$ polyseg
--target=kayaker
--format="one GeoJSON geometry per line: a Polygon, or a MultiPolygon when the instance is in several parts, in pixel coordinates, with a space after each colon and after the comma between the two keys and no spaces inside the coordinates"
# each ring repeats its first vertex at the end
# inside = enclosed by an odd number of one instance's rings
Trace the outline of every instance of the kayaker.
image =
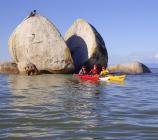
{"type": "Polygon", "coordinates": [[[97,65],[95,64],[94,63],[93,67],[88,74],[91,75],[99,75],[99,71],[97,65]]]}
{"type": "Polygon", "coordinates": [[[100,76],[103,77],[108,75],[109,74],[109,70],[104,66],[103,65],[102,70],[100,73],[100,76]]]}
{"type": "Polygon", "coordinates": [[[85,66],[82,66],[81,70],[79,72],[80,75],[84,75],[88,74],[88,73],[85,66]]]}

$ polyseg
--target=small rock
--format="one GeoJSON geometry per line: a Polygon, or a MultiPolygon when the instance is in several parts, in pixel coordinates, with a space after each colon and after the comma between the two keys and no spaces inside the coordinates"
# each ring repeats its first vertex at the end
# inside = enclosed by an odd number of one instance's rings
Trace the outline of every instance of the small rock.
{"type": "Polygon", "coordinates": [[[0,73],[13,74],[18,74],[19,72],[18,68],[16,63],[12,62],[4,62],[0,64],[0,73]]]}
{"type": "Polygon", "coordinates": [[[31,63],[27,62],[19,62],[18,64],[18,68],[20,72],[20,74],[24,74],[29,76],[32,75],[38,75],[39,73],[39,72],[35,65],[31,63]]]}

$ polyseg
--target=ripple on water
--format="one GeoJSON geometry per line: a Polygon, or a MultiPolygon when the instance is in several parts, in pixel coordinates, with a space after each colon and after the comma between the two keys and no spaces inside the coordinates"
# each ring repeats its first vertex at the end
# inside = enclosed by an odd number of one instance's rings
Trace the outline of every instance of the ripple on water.
{"type": "Polygon", "coordinates": [[[121,139],[157,139],[158,135],[157,133],[158,129],[158,122],[157,118],[158,114],[157,108],[158,108],[157,83],[158,81],[154,74],[136,75],[128,75],[124,84],[112,83],[95,83],[78,81],[71,76],[73,75],[44,75],[29,77],[13,75],[9,76],[4,75],[0,75],[0,131],[0,138],[11,139],[70,139],[121,139]]]}

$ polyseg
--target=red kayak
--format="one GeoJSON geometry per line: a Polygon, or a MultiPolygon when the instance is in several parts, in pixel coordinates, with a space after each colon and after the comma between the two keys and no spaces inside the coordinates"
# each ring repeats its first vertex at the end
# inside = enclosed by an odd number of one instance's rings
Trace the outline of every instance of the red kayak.
{"type": "Polygon", "coordinates": [[[74,74],[74,77],[85,80],[96,81],[100,80],[99,79],[99,76],[90,75],[86,75],[74,74]]]}

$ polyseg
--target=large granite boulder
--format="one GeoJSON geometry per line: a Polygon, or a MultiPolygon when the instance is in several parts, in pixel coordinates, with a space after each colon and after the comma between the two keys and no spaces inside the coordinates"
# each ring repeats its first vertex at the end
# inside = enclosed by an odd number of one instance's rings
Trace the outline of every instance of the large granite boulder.
{"type": "Polygon", "coordinates": [[[45,17],[40,15],[36,13],[31,13],[27,18],[23,20],[21,24],[17,26],[17,27],[14,31],[10,37],[9,42],[9,50],[13,60],[17,63],[22,62],[29,62],[33,64],[37,67],[38,70],[48,71],[52,73],[71,73],[74,69],[73,61],[71,56],[70,51],[61,35],[54,25],[45,17]]]}
{"type": "Polygon", "coordinates": [[[116,73],[116,72],[128,74],[137,74],[146,73],[150,73],[151,72],[149,68],[143,64],[137,61],[133,61],[135,62],[132,62],[124,64],[118,64],[113,66],[109,66],[108,69],[109,69],[111,73],[116,73]]]}
{"type": "Polygon", "coordinates": [[[4,62],[0,64],[0,73],[9,74],[19,74],[19,71],[16,63],[12,62],[4,62]]]}
{"type": "Polygon", "coordinates": [[[106,65],[107,65],[108,59],[108,55],[105,44],[102,37],[101,36],[93,26],[84,20],[82,19],[77,19],[65,34],[64,38],[67,44],[70,49],[72,57],[74,61],[75,67],[78,71],[82,65],[88,65],[86,66],[92,67],[93,64],[106,65]]]}

